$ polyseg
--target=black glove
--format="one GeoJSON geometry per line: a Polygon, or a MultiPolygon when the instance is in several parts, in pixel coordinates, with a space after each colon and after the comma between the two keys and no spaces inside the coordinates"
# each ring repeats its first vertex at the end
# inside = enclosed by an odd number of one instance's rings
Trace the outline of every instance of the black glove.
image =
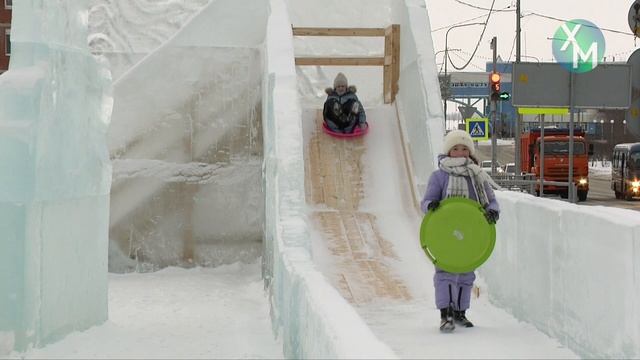
{"type": "Polygon", "coordinates": [[[439,207],[440,203],[440,201],[438,200],[432,200],[427,206],[427,210],[430,211],[434,211],[439,207]]]}
{"type": "Polygon", "coordinates": [[[489,224],[495,224],[499,218],[499,214],[498,211],[491,209],[490,209],[486,211],[485,216],[489,224]]]}

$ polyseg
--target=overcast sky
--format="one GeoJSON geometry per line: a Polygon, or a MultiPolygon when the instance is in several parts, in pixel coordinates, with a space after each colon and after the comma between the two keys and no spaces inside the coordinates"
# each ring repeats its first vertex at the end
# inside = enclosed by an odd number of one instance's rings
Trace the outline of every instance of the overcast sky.
{"type": "MultiPolygon", "coordinates": [[[[605,56],[609,62],[613,56],[618,61],[626,61],[633,51],[640,46],[640,38],[635,43],[628,22],[628,12],[634,0],[521,0],[522,54],[522,61],[537,61],[524,56],[532,56],[544,61],[552,61],[551,41],[547,39],[553,35],[562,22],[530,14],[533,13],[566,20],[583,19],[593,22],[600,28],[614,30],[625,34],[608,31],[603,31],[606,44],[605,56]]],[[[488,25],[473,61],[464,71],[484,71],[484,63],[492,58],[489,42],[494,35],[498,37],[498,54],[506,61],[515,59],[515,49],[514,45],[516,20],[515,11],[516,0],[495,0],[494,9],[514,11],[492,13],[488,25]]],[[[435,51],[444,50],[446,29],[437,30],[475,17],[482,16],[468,22],[484,22],[488,11],[472,7],[489,8],[494,0],[426,0],[430,18],[435,51]]],[[[461,49],[461,51],[451,51],[450,55],[455,65],[459,67],[466,63],[473,51],[483,29],[483,25],[454,28],[448,34],[448,49],[461,49]]],[[[437,58],[438,67],[442,63],[444,53],[438,53],[437,58]]],[[[455,71],[449,62],[448,71],[455,71]]]]}

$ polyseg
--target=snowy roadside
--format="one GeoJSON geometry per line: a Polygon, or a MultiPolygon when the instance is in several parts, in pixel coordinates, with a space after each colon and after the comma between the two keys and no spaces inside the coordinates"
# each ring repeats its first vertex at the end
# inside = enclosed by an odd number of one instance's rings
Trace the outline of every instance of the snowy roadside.
{"type": "Polygon", "coordinates": [[[263,289],[259,260],[254,264],[235,264],[211,268],[197,268],[191,269],[169,268],[153,273],[109,274],[109,322],[80,333],[73,333],[61,341],[40,349],[33,349],[23,353],[12,353],[9,358],[72,359],[107,358],[111,359],[210,358],[283,358],[281,339],[274,339],[269,312],[269,303],[263,289]]]}
{"type": "Polygon", "coordinates": [[[601,179],[606,179],[611,180],[611,166],[610,162],[600,162],[596,161],[592,162],[590,160],[589,165],[589,175],[596,178],[601,179]]]}

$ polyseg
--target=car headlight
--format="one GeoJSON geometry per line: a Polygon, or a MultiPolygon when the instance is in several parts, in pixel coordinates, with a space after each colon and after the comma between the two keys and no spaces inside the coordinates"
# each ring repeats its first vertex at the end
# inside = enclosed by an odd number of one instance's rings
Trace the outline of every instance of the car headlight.
{"type": "Polygon", "coordinates": [[[579,180],[579,184],[582,185],[586,185],[588,181],[586,180],[588,179],[582,178],[579,180]]]}

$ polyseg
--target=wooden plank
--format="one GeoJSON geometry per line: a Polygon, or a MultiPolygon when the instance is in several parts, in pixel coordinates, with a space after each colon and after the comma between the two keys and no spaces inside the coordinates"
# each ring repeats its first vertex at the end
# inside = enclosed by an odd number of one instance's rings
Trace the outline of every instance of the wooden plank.
{"type": "Polygon", "coordinates": [[[380,66],[384,65],[384,57],[343,57],[345,58],[337,57],[295,57],[295,65],[303,66],[310,65],[346,66],[380,66]]]}
{"type": "Polygon", "coordinates": [[[293,35],[296,36],[353,36],[370,37],[385,36],[385,28],[332,28],[310,27],[292,27],[293,35]]]}
{"type": "Polygon", "coordinates": [[[397,24],[389,26],[392,28],[391,41],[392,47],[392,51],[391,80],[391,102],[394,102],[399,89],[398,85],[400,73],[400,26],[397,24]]]}
{"type": "Polygon", "coordinates": [[[392,37],[390,32],[392,28],[390,25],[385,31],[386,35],[385,38],[384,53],[385,63],[383,71],[383,93],[384,103],[388,104],[392,103],[392,57],[392,37]]]}

